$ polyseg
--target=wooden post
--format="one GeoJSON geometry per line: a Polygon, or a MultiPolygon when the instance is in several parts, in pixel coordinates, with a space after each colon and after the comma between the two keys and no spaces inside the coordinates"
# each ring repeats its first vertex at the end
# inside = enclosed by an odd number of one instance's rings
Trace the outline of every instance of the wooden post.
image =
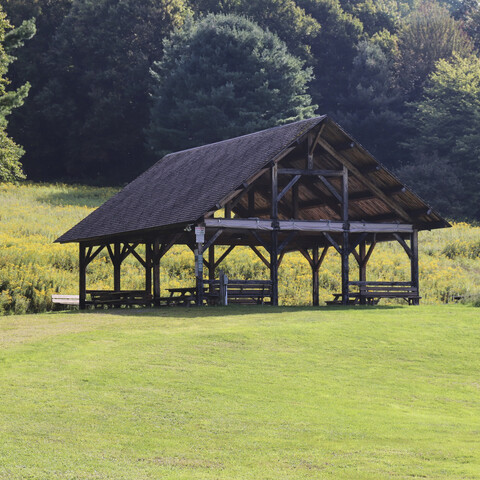
{"type": "MultiPolygon", "coordinates": [[[[362,241],[359,245],[359,255],[360,259],[359,268],[359,281],[361,282],[365,282],[366,280],[366,268],[367,264],[366,257],[366,241],[362,241]]],[[[364,305],[366,304],[366,300],[367,299],[362,296],[360,298],[360,304],[364,305]]]]}
{"type": "Polygon", "coordinates": [[[343,182],[342,209],[343,231],[342,254],[342,304],[347,306],[349,295],[349,232],[348,209],[348,170],[344,165],[343,170],[343,182]]]}
{"type": "Polygon", "coordinates": [[[292,190],[292,207],[293,217],[294,219],[298,219],[299,213],[299,187],[298,182],[293,185],[292,190]]]}
{"type": "Polygon", "coordinates": [[[208,276],[209,280],[214,280],[215,278],[215,247],[216,246],[212,245],[209,248],[209,258],[208,263],[209,261],[208,276]]]}
{"type": "Polygon", "coordinates": [[[219,274],[219,303],[222,307],[228,305],[228,297],[227,292],[228,286],[228,278],[222,269],[219,274]]]}
{"type": "Polygon", "coordinates": [[[113,261],[114,275],[114,291],[121,291],[121,254],[120,247],[121,247],[119,242],[114,242],[114,256],[113,261]]]}
{"type": "Polygon", "coordinates": [[[160,243],[158,238],[155,238],[153,245],[153,286],[154,306],[160,306],[160,243]]]}
{"type": "Polygon", "coordinates": [[[203,306],[204,295],[204,291],[203,278],[204,280],[203,271],[203,243],[199,242],[198,241],[195,259],[196,288],[197,295],[196,298],[196,306],[203,306]]]}
{"type": "Polygon", "coordinates": [[[86,248],[85,244],[81,243],[79,245],[79,310],[85,310],[86,306],[86,248]]]}
{"type": "Polygon", "coordinates": [[[145,246],[145,264],[146,262],[145,271],[145,290],[148,295],[152,295],[152,244],[146,241],[145,246]]]}
{"type": "Polygon", "coordinates": [[[319,306],[319,250],[317,244],[313,249],[313,253],[312,257],[313,261],[312,268],[312,306],[319,306]]]}
{"type": "MultiPolygon", "coordinates": [[[[414,230],[411,235],[411,249],[412,253],[411,260],[411,282],[413,287],[416,287],[419,293],[419,275],[418,252],[418,230],[414,230]]],[[[414,305],[419,305],[419,299],[412,299],[411,303],[414,305]]]]}
{"type": "Polygon", "coordinates": [[[271,215],[272,219],[271,245],[270,254],[270,269],[272,285],[272,296],[271,301],[272,305],[277,306],[278,304],[278,232],[279,228],[278,217],[278,177],[277,164],[274,164],[271,169],[272,203],[271,215]]]}

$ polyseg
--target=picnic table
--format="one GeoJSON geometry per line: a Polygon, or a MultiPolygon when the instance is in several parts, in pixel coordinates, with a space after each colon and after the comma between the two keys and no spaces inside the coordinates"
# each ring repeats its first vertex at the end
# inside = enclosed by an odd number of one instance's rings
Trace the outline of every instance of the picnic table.
{"type": "Polygon", "coordinates": [[[191,287],[183,287],[169,288],[167,289],[171,296],[164,298],[166,302],[167,306],[174,305],[189,305],[196,301],[196,287],[195,286],[191,287]]]}

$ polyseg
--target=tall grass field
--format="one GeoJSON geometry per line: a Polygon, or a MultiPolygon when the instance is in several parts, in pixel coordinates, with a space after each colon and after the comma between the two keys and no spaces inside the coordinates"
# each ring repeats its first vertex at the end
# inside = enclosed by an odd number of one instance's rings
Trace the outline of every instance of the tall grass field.
{"type": "MultiPolygon", "coordinates": [[[[52,293],[75,294],[78,289],[78,246],[53,244],[55,239],[115,193],[114,189],[77,186],[37,184],[1,185],[0,191],[0,314],[36,312],[46,311],[52,309],[51,298],[52,293]]],[[[421,233],[419,238],[420,250],[420,275],[422,302],[428,304],[446,302],[454,295],[460,295],[475,302],[480,295],[480,227],[457,222],[453,228],[421,233]]],[[[284,305],[308,305],[311,301],[311,271],[306,261],[299,253],[286,254],[280,269],[280,302],[284,305]]],[[[369,263],[367,278],[371,280],[408,280],[410,275],[409,262],[401,246],[393,244],[378,245],[369,263]]],[[[194,263],[192,251],[178,245],[161,261],[161,284],[163,288],[192,285],[194,279],[194,263]]],[[[247,248],[236,248],[220,266],[230,278],[245,279],[268,278],[268,272],[256,255],[247,248]]],[[[331,294],[340,290],[340,259],[332,248],[320,270],[320,301],[331,299],[331,294]]],[[[113,287],[112,264],[104,251],[89,267],[87,274],[88,287],[94,289],[107,289],[113,287]]],[[[123,265],[122,288],[144,289],[144,273],[140,264],[131,255],[123,265]]],[[[356,262],[352,256],[352,266],[356,262]]],[[[352,267],[352,277],[356,273],[352,267]]]]}
{"type": "Polygon", "coordinates": [[[361,308],[323,307],[239,307],[151,309],[61,312],[0,318],[0,480],[295,480],[299,479],[368,480],[399,479],[471,480],[480,478],[480,316],[477,308],[463,305],[423,305],[419,307],[387,306],[361,308]]]}

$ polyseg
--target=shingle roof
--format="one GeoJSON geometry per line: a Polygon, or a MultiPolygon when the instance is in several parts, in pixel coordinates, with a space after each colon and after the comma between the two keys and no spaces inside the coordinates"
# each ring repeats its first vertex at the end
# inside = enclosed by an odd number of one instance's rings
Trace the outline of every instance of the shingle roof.
{"type": "MultiPolygon", "coordinates": [[[[325,116],[313,118],[211,144],[167,155],[88,216],[56,240],[63,243],[89,240],[180,224],[193,223],[211,210],[229,194],[235,190],[308,132],[325,120],[324,136],[330,141],[339,144],[351,139],[339,126],[325,116]]],[[[350,161],[361,168],[373,168],[370,178],[383,188],[403,186],[398,180],[384,168],[360,145],[356,144],[348,153],[350,161]]],[[[449,226],[446,222],[411,191],[403,189],[402,193],[396,196],[395,201],[404,208],[425,209],[419,223],[440,226],[449,226]]],[[[389,211],[381,201],[373,199],[357,204],[357,215],[360,219],[365,211],[365,217],[380,217],[389,211]]],[[[348,190],[354,193],[365,188],[354,177],[348,190]]],[[[328,210],[311,211],[312,219],[328,218],[328,210]]],[[[322,161],[328,166],[333,160],[327,156],[322,161]]]]}

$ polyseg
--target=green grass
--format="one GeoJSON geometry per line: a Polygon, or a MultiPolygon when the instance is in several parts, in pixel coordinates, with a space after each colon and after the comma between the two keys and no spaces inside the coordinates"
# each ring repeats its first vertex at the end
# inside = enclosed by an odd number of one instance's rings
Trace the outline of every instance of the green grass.
{"type": "Polygon", "coordinates": [[[262,479],[480,479],[480,316],[477,308],[454,305],[447,306],[344,308],[240,307],[58,313],[0,318],[0,479],[262,479]]]}

